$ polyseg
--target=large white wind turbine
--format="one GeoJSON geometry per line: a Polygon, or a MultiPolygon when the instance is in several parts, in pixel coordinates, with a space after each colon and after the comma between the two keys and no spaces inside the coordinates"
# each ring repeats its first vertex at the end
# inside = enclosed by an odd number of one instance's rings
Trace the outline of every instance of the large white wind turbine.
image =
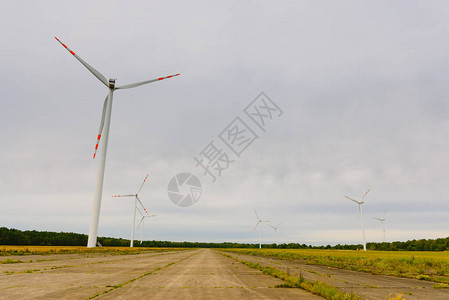
{"type": "Polygon", "coordinates": [[[138,195],[142,189],[145,182],[146,182],[148,175],[149,174],[147,174],[137,193],[135,194],[119,195],[111,196],[114,197],[133,197],[135,198],[134,205],[134,210],[132,226],[131,235],[130,247],[133,247],[134,237],[135,224],[136,216],[136,212],[139,211],[143,216],[143,213],[138,209],[137,204],[138,203],[139,203],[147,215],[149,215],[143,204],[139,198],[138,195]]]}
{"type": "Polygon", "coordinates": [[[345,195],[343,196],[352,201],[353,201],[358,204],[359,208],[360,215],[361,219],[362,230],[363,242],[363,247],[365,252],[366,250],[366,242],[364,226],[363,215],[362,208],[363,200],[366,196],[370,190],[369,188],[362,198],[358,201],[351,198],[345,195]]]}
{"type": "Polygon", "coordinates": [[[373,219],[379,220],[382,224],[383,234],[383,241],[384,243],[386,239],[385,236],[385,229],[384,225],[385,219],[385,214],[387,211],[386,209],[383,214],[382,218],[373,217],[373,219]]]}
{"type": "Polygon", "coordinates": [[[157,215],[145,215],[140,212],[140,209],[139,211],[141,214],[141,219],[137,227],[138,230],[140,226],[142,226],[141,229],[141,233],[140,246],[142,246],[143,239],[143,235],[145,219],[150,217],[154,217],[157,215]]]}
{"type": "Polygon", "coordinates": [[[105,164],[109,132],[113,96],[113,92],[118,89],[127,89],[173,77],[180,75],[178,74],[167,76],[145,81],[119,86],[115,86],[116,79],[111,79],[107,80],[105,76],[88,64],[57,38],[54,38],[63,46],[79,61],[98,79],[110,90],[104,102],[102,116],[101,120],[93,157],[95,158],[97,150],[99,146],[101,136],[103,136],[99,153],[99,164],[97,174],[97,178],[94,196],[93,207],[91,218],[87,247],[96,247],[99,219],[104,178],[105,164]]]}
{"type": "Polygon", "coordinates": [[[259,227],[259,249],[261,249],[261,228],[260,223],[267,223],[271,221],[264,220],[259,217],[256,210],[254,210],[255,213],[258,220],[258,221],[255,226],[253,230],[253,231],[256,230],[257,227],[259,227]]]}

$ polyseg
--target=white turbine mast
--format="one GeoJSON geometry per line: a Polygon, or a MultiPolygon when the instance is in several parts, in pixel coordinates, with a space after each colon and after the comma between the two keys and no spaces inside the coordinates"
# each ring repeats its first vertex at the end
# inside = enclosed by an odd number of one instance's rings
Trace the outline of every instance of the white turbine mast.
{"type": "Polygon", "coordinates": [[[343,196],[350,200],[358,204],[361,220],[362,229],[363,245],[364,251],[366,251],[366,242],[364,226],[363,215],[362,209],[362,205],[364,202],[363,200],[366,196],[370,190],[369,188],[364,195],[360,200],[356,200],[349,197],[345,195],[343,196]]]}
{"type": "Polygon", "coordinates": [[[130,247],[133,247],[134,237],[135,224],[136,216],[136,212],[139,211],[139,212],[142,216],[144,215],[139,209],[137,205],[138,202],[145,212],[147,216],[148,215],[149,215],[146,209],[140,199],[138,195],[142,189],[144,184],[147,180],[148,174],[147,174],[137,193],[135,194],[119,195],[115,195],[111,197],[133,197],[135,198],[134,205],[134,210],[132,226],[131,234],[130,247]]]}
{"type": "Polygon", "coordinates": [[[113,92],[118,89],[127,89],[173,77],[180,75],[179,73],[172,75],[139,82],[120,86],[115,86],[116,79],[111,79],[107,80],[105,76],[88,64],[57,38],[54,38],[65,48],[80,62],[98,79],[110,90],[104,102],[102,116],[96,142],[94,156],[93,154],[94,159],[101,139],[101,144],[99,152],[99,163],[98,167],[96,185],[94,194],[93,207],[90,224],[87,247],[96,247],[98,228],[103,186],[104,179],[105,165],[107,150],[109,132],[111,115],[112,108],[113,92]]]}
{"type": "Polygon", "coordinates": [[[257,213],[257,212],[258,211],[254,210],[256,216],[258,220],[258,221],[253,229],[254,232],[258,226],[259,227],[259,249],[261,249],[261,226],[259,226],[262,223],[267,223],[271,221],[261,219],[257,213]]]}
{"type": "Polygon", "coordinates": [[[382,225],[383,235],[383,242],[387,241],[386,240],[385,228],[384,224],[385,220],[385,215],[387,211],[386,209],[383,214],[382,218],[381,218],[374,217],[372,218],[380,221],[382,225]]]}

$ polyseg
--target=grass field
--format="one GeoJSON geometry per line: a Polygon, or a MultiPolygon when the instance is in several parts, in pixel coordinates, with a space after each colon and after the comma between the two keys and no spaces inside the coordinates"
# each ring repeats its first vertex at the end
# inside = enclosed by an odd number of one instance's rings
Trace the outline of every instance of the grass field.
{"type": "Polygon", "coordinates": [[[88,253],[94,253],[113,252],[117,254],[134,254],[146,252],[151,252],[158,251],[156,252],[181,250],[181,248],[159,248],[137,247],[129,248],[131,247],[118,247],[88,248],[84,246],[8,246],[0,246],[0,256],[17,255],[36,255],[59,254],[88,253]]]}
{"type": "Polygon", "coordinates": [[[374,274],[378,274],[398,276],[445,283],[449,283],[449,252],[431,252],[385,251],[368,251],[332,250],[302,249],[227,249],[224,251],[253,255],[257,255],[276,258],[286,260],[296,260],[308,264],[314,264],[330,266],[338,268],[367,272],[374,274]]]}

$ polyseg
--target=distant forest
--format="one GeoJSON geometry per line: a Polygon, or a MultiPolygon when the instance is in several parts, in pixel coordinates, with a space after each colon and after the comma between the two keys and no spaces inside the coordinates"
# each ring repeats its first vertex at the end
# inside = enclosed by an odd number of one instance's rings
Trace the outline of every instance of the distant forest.
{"type": "MultiPolygon", "coordinates": [[[[84,234],[59,232],[35,231],[23,231],[15,229],[9,229],[5,227],[0,227],[0,245],[31,245],[54,246],[83,246],[87,245],[88,236],[84,234]]],[[[367,249],[372,250],[397,251],[442,251],[449,250],[449,237],[446,238],[411,240],[404,242],[367,243],[367,249]]],[[[139,241],[135,241],[135,246],[148,247],[171,247],[194,248],[257,248],[259,244],[239,243],[233,243],[229,242],[221,243],[195,242],[148,241],[143,241],[142,246],[139,241]]],[[[289,243],[287,244],[263,244],[262,248],[287,249],[334,249],[351,250],[362,249],[362,245],[340,245],[314,246],[296,243],[289,243]]],[[[98,241],[104,246],[120,246],[125,247],[129,246],[130,241],[126,239],[106,237],[98,237],[98,241]]]]}

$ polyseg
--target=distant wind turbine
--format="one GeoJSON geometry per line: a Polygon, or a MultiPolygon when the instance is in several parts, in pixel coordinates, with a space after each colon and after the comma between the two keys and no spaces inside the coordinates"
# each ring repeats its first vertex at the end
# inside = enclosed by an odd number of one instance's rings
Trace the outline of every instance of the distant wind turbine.
{"type": "Polygon", "coordinates": [[[273,228],[276,233],[279,226],[281,223],[281,222],[275,226],[274,226],[270,224],[266,224],[269,226],[273,228]]]}
{"type": "Polygon", "coordinates": [[[88,247],[96,247],[99,219],[104,178],[105,165],[111,116],[113,92],[118,89],[127,89],[173,77],[180,75],[178,74],[167,76],[145,81],[119,86],[115,86],[116,79],[111,79],[107,80],[106,77],[82,59],[56,37],[54,38],[65,48],[98,79],[110,90],[104,102],[102,115],[93,158],[95,158],[100,141],[101,136],[103,135],[99,155],[99,161],[93,205],[93,211],[91,217],[87,248],[88,247]]]}
{"type": "Polygon", "coordinates": [[[362,198],[358,201],[349,197],[345,195],[343,196],[350,200],[358,204],[359,208],[360,215],[361,219],[362,230],[363,242],[363,247],[365,252],[366,250],[366,242],[364,226],[363,215],[362,208],[363,200],[366,196],[370,190],[369,188],[362,198]]]}
{"type": "Polygon", "coordinates": [[[141,215],[142,216],[140,221],[137,227],[138,230],[141,225],[142,225],[141,230],[140,228],[141,232],[141,235],[140,246],[142,246],[143,239],[143,235],[145,219],[150,217],[154,217],[157,215],[146,215],[142,214],[140,210],[139,211],[141,215]]]}
{"type": "Polygon", "coordinates": [[[386,240],[385,235],[386,237],[384,224],[385,218],[385,214],[387,211],[386,209],[383,214],[382,218],[373,217],[373,219],[379,220],[382,224],[383,234],[383,242],[387,241],[386,240]]]}
{"type": "Polygon", "coordinates": [[[135,194],[119,195],[115,195],[111,197],[135,197],[134,206],[133,223],[131,232],[131,236],[130,247],[133,247],[134,237],[135,224],[136,216],[136,212],[138,211],[143,215],[140,211],[137,206],[137,203],[139,203],[147,215],[149,215],[143,204],[139,198],[138,194],[139,194],[143,187],[143,186],[147,179],[148,175],[149,174],[147,174],[137,193],[135,194]]]}
{"type": "Polygon", "coordinates": [[[259,249],[261,249],[261,228],[260,223],[267,223],[271,221],[263,220],[258,216],[258,215],[256,210],[254,210],[255,213],[258,220],[258,221],[255,226],[253,230],[254,232],[258,226],[259,228],[259,249]]]}

